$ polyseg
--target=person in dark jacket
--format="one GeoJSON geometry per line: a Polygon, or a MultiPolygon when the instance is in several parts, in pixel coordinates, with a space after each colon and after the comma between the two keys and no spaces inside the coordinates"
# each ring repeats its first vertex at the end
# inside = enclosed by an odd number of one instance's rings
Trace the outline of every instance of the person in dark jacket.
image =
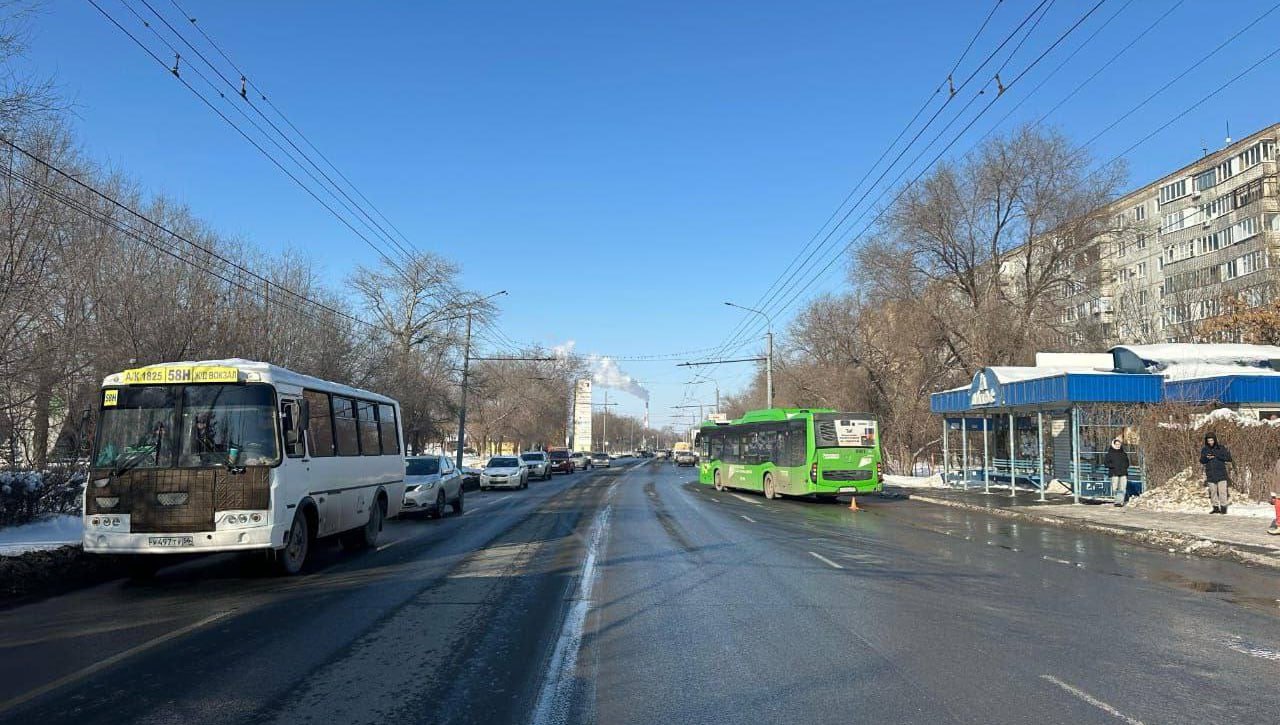
{"type": "Polygon", "coordinates": [[[1114,505],[1119,508],[1124,506],[1127,489],[1127,475],[1130,464],[1127,454],[1123,449],[1123,440],[1117,436],[1111,443],[1110,447],[1104,456],[1103,463],[1109,473],[1114,499],[1114,505]]]}
{"type": "Polygon", "coordinates": [[[1200,461],[1204,468],[1212,506],[1211,513],[1226,514],[1228,506],[1228,477],[1227,466],[1232,460],[1229,450],[1218,441],[1214,433],[1208,433],[1205,437],[1204,445],[1201,450],[1200,461]]]}

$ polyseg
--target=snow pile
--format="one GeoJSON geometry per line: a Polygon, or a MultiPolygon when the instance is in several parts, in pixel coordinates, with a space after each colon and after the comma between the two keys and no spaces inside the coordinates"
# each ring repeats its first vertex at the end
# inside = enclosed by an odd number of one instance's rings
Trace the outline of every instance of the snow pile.
{"type": "Polygon", "coordinates": [[[887,474],[882,477],[882,481],[885,485],[906,488],[947,488],[939,475],[917,476],[887,474]]]}
{"type": "Polygon", "coordinates": [[[64,514],[51,516],[28,524],[0,529],[0,556],[13,556],[32,551],[54,549],[64,546],[80,544],[83,530],[82,516],[64,514]]]}
{"type": "MultiPolygon", "coordinates": [[[[1198,467],[1188,467],[1161,485],[1148,488],[1142,495],[1129,499],[1127,506],[1131,509],[1158,512],[1197,513],[1208,514],[1211,506],[1202,470],[1198,467]]],[[[1274,508],[1265,504],[1248,503],[1238,504],[1232,503],[1229,508],[1229,515],[1243,516],[1253,518],[1273,518],[1274,508]]],[[[1238,491],[1231,491],[1233,500],[1239,496],[1238,491]]]]}
{"type": "Polygon", "coordinates": [[[1190,424],[1163,422],[1157,423],[1159,427],[1169,429],[1192,430],[1197,429],[1217,423],[1230,423],[1240,427],[1254,427],[1267,426],[1280,428],[1280,420],[1261,420],[1228,408],[1219,408],[1198,417],[1190,424]]]}
{"type": "Polygon", "coordinates": [[[1188,364],[1265,367],[1269,365],[1269,360],[1280,359],[1280,347],[1267,345],[1171,343],[1146,345],[1125,345],[1116,347],[1128,350],[1148,364],[1154,373],[1171,365],[1188,364]]]}

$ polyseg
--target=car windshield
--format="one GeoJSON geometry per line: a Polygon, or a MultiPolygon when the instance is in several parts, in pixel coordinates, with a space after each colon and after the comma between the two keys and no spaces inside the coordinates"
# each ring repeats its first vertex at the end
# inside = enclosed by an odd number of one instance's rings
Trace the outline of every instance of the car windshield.
{"type": "Polygon", "coordinates": [[[433,475],[440,473],[440,463],[438,458],[433,457],[431,458],[412,458],[406,460],[406,475],[415,476],[433,475]]]}
{"type": "Polygon", "coordinates": [[[496,457],[490,459],[487,465],[490,468],[507,468],[516,467],[520,464],[517,459],[513,457],[496,457]]]}
{"type": "Polygon", "coordinates": [[[241,385],[200,384],[126,387],[105,392],[114,394],[109,397],[105,395],[93,460],[95,467],[138,468],[206,467],[232,465],[271,465],[279,460],[278,435],[275,422],[273,388],[263,384],[241,385]]]}
{"type": "Polygon", "coordinates": [[[555,451],[550,453],[550,460],[565,460],[570,457],[568,453],[563,451],[555,451]]]}
{"type": "Polygon", "coordinates": [[[590,456],[594,459],[603,459],[607,458],[607,454],[603,453],[595,453],[590,456]]]}
{"type": "Polygon", "coordinates": [[[543,460],[543,454],[539,453],[527,453],[521,455],[521,460],[528,462],[538,462],[543,460]]]}

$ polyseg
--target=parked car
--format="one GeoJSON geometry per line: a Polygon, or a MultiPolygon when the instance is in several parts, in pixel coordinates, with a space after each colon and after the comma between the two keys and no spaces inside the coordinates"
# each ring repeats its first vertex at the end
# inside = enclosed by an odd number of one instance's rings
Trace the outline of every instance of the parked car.
{"type": "Polygon", "coordinates": [[[611,467],[611,459],[608,453],[600,452],[593,452],[590,456],[590,462],[593,467],[602,467],[607,468],[611,467]]]}
{"type": "Polygon", "coordinates": [[[522,489],[527,488],[529,473],[527,466],[523,465],[518,456],[494,456],[488,460],[480,475],[480,487],[482,491],[491,488],[511,488],[522,489]]]}
{"type": "Polygon", "coordinates": [[[579,451],[570,453],[570,458],[577,470],[586,470],[592,468],[590,455],[588,453],[579,451]]]}
{"type": "Polygon", "coordinates": [[[430,455],[406,457],[404,501],[402,507],[402,515],[424,511],[430,518],[440,518],[444,516],[446,505],[450,505],[455,514],[462,514],[464,504],[463,476],[447,455],[430,455]]]}
{"type": "Polygon", "coordinates": [[[675,452],[674,462],[678,466],[693,466],[697,464],[697,456],[693,451],[685,450],[675,452]]]}
{"type": "Polygon", "coordinates": [[[552,472],[560,473],[573,473],[576,469],[576,465],[567,449],[553,449],[548,452],[550,459],[552,472]]]}
{"type": "Polygon", "coordinates": [[[553,474],[551,462],[548,454],[543,451],[528,451],[520,454],[521,463],[527,467],[529,479],[536,477],[542,480],[547,480],[551,479],[553,474]]]}

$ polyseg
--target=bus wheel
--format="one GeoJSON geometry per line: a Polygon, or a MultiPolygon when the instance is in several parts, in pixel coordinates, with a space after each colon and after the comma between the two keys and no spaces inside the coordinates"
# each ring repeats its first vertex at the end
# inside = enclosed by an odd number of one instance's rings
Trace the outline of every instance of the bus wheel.
{"type": "Polygon", "coordinates": [[[375,500],[370,508],[369,518],[365,525],[355,530],[344,532],[340,538],[343,548],[349,551],[356,551],[375,547],[383,526],[384,514],[380,501],[375,500]]]}
{"type": "Polygon", "coordinates": [[[308,559],[310,541],[309,522],[304,511],[298,510],[295,514],[285,547],[277,552],[275,558],[275,567],[277,572],[284,575],[294,575],[300,572],[308,559]]]}
{"type": "Polygon", "coordinates": [[[720,469],[715,469],[713,473],[713,482],[715,490],[723,492],[725,488],[721,477],[721,473],[720,469]]]}
{"type": "Polygon", "coordinates": [[[766,499],[771,500],[777,498],[778,496],[771,473],[765,473],[763,479],[763,492],[766,499]]]}

